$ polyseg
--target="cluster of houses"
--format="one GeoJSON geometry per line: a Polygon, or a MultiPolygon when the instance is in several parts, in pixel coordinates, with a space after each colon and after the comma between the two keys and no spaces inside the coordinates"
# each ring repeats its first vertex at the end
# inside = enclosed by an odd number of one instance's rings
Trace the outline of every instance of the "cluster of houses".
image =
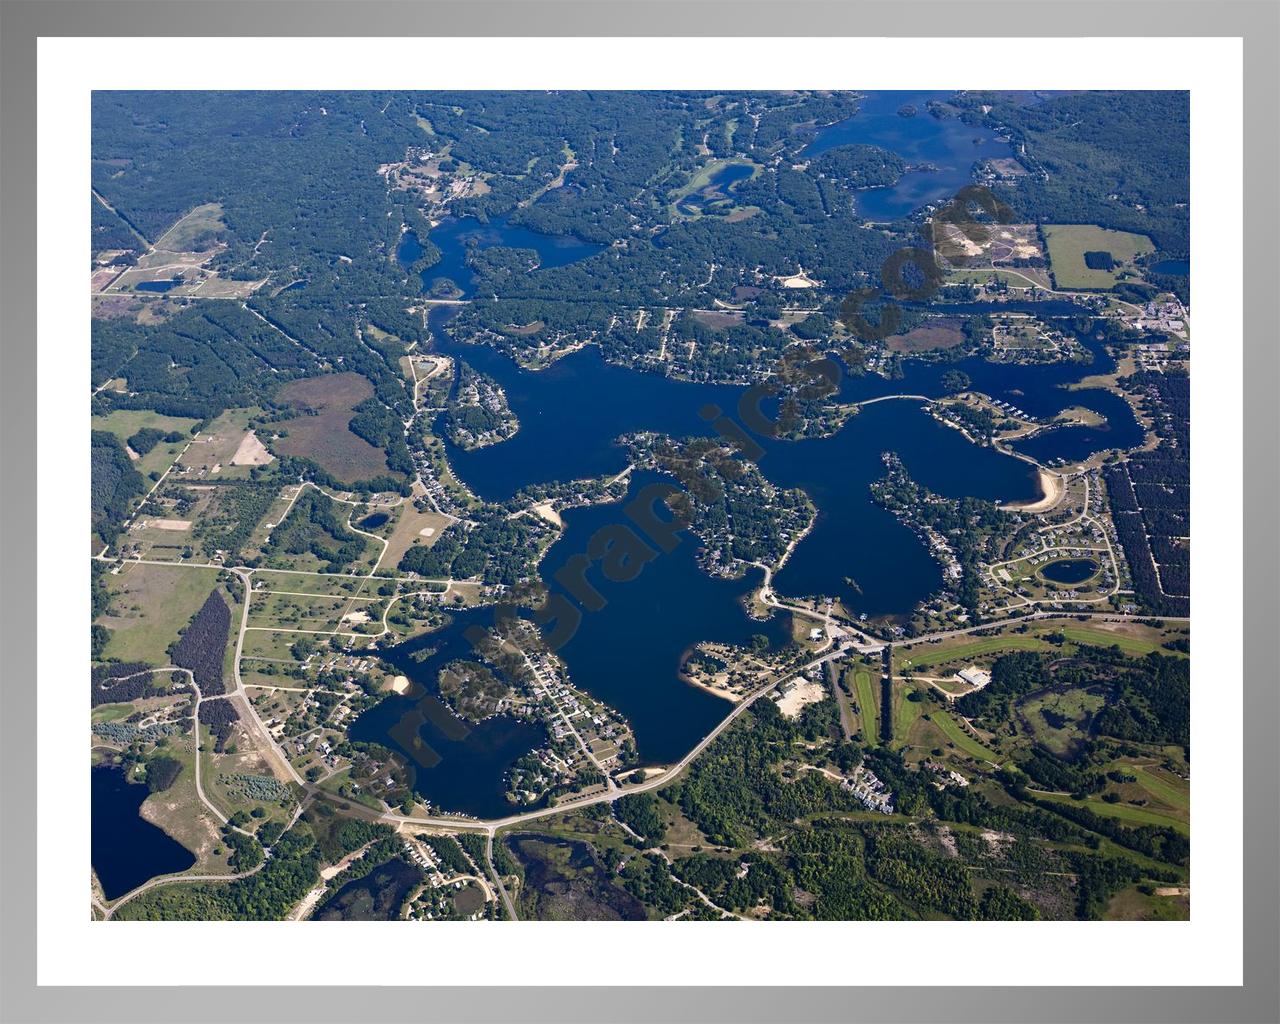
{"type": "Polygon", "coordinates": [[[851,777],[845,779],[842,783],[843,788],[851,792],[858,801],[869,810],[885,814],[892,814],[894,810],[892,794],[885,784],[869,769],[860,765],[851,777]]]}
{"type": "Polygon", "coordinates": [[[958,772],[938,762],[932,761],[925,761],[921,763],[921,768],[932,773],[938,777],[937,785],[941,787],[948,785],[953,785],[966,788],[970,781],[958,772]]]}

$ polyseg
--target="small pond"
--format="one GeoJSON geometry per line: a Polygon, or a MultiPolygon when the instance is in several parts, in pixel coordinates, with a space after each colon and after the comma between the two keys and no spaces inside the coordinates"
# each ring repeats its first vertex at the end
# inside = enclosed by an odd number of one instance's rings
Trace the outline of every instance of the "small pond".
{"type": "Polygon", "coordinates": [[[1066,559],[1048,563],[1040,569],[1040,574],[1047,580],[1053,583],[1068,585],[1079,584],[1091,578],[1099,569],[1098,563],[1091,559],[1066,559]]]}

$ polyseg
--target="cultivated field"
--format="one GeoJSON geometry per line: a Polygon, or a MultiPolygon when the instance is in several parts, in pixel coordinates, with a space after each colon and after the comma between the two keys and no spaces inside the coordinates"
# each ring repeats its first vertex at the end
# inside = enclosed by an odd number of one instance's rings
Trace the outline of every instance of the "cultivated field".
{"type": "Polygon", "coordinates": [[[351,482],[388,474],[385,452],[348,430],[355,406],[373,394],[373,387],[367,378],[351,371],[289,382],[279,391],[278,400],[302,409],[314,410],[314,414],[305,414],[278,424],[277,429],[288,434],[272,441],[271,447],[280,453],[311,459],[339,480],[351,482]]]}

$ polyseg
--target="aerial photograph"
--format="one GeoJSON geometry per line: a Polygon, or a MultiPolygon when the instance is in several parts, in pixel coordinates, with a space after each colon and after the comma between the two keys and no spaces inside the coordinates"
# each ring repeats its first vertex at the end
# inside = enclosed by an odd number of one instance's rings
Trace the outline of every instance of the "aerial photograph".
{"type": "Polygon", "coordinates": [[[983,921],[1190,920],[1190,111],[1187,91],[959,91],[94,92],[92,106],[91,231],[91,915],[95,921],[983,921]]]}

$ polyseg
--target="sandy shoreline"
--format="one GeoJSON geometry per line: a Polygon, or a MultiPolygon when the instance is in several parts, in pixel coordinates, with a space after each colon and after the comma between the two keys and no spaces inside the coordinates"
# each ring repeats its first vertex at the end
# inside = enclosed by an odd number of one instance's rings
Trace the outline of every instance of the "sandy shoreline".
{"type": "Polygon", "coordinates": [[[1039,479],[1043,495],[1038,501],[1026,503],[1015,503],[1004,505],[1006,509],[1034,513],[1040,513],[1050,511],[1060,503],[1065,493],[1065,483],[1061,476],[1047,470],[1043,467],[1039,467],[1039,479]]]}

